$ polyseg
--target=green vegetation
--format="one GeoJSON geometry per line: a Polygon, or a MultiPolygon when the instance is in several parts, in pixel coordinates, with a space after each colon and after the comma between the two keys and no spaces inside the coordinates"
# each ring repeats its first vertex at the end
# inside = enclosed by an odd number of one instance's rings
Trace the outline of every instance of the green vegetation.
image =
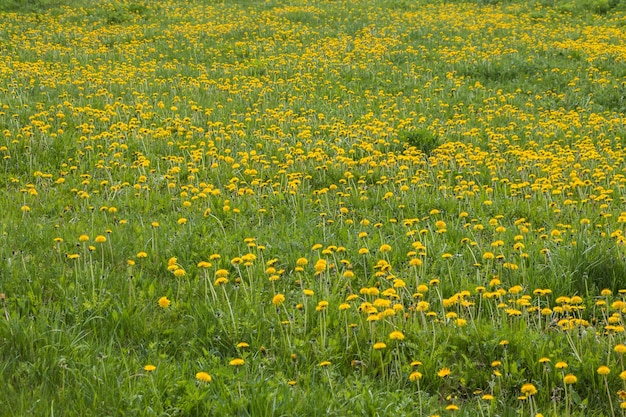
{"type": "Polygon", "coordinates": [[[626,210],[624,144],[626,137],[626,30],[623,0],[552,2],[315,1],[102,1],[31,0],[3,2],[0,8],[0,207],[0,338],[1,415],[265,416],[302,415],[618,416],[626,409],[625,331],[626,297],[626,210]]]}

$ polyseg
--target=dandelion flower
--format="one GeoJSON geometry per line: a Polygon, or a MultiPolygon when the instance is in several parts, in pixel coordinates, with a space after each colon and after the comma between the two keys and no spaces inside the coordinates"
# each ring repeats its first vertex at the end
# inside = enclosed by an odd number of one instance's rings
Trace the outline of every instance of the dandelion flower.
{"type": "Polygon", "coordinates": [[[420,380],[422,377],[422,373],[418,372],[419,371],[414,371],[409,375],[409,379],[412,383],[413,382],[420,380]]]}
{"type": "Polygon", "coordinates": [[[168,308],[171,304],[171,302],[165,295],[158,300],[158,305],[162,308],[168,308]]]}
{"type": "Polygon", "coordinates": [[[243,360],[245,359],[238,358],[231,360],[229,363],[229,365],[234,366],[240,366],[244,365],[245,361],[243,360]]]}
{"type": "Polygon", "coordinates": [[[564,384],[569,385],[574,384],[577,382],[577,378],[575,375],[571,374],[568,374],[564,376],[563,380],[564,384]]]}
{"type": "Polygon", "coordinates": [[[98,243],[103,243],[107,241],[106,237],[102,235],[98,235],[95,239],[95,242],[98,243]]]}
{"type": "Polygon", "coordinates": [[[381,350],[386,348],[388,346],[383,342],[378,342],[374,344],[373,347],[374,350],[381,350]]]}
{"type": "Polygon", "coordinates": [[[321,367],[325,367],[330,365],[332,363],[329,361],[323,361],[318,365],[321,367]]]}
{"type": "Polygon", "coordinates": [[[611,372],[609,367],[607,366],[601,366],[597,369],[597,373],[600,375],[605,376],[609,374],[611,372]]]}
{"type": "Polygon", "coordinates": [[[389,338],[392,340],[402,340],[406,337],[405,336],[402,332],[398,331],[394,331],[390,333],[389,338]]]}
{"type": "Polygon", "coordinates": [[[391,251],[392,249],[392,247],[391,246],[387,244],[384,244],[380,246],[379,251],[382,253],[386,253],[391,251]]]}
{"type": "Polygon", "coordinates": [[[526,396],[529,397],[536,394],[537,392],[537,387],[530,383],[527,383],[521,386],[523,387],[519,390],[526,396]]]}
{"type": "Polygon", "coordinates": [[[437,372],[437,376],[441,378],[444,378],[449,376],[450,374],[451,376],[451,371],[449,368],[445,367],[443,368],[437,372]]]}
{"type": "Polygon", "coordinates": [[[538,392],[536,387],[532,384],[531,383],[527,383],[523,385],[522,384],[521,390],[520,388],[521,393],[528,397],[534,395],[538,392]]]}
{"type": "Polygon", "coordinates": [[[196,375],[196,379],[202,382],[209,383],[212,381],[212,376],[205,372],[198,372],[196,375]]]}
{"type": "Polygon", "coordinates": [[[148,364],[143,367],[143,369],[147,372],[151,372],[155,370],[156,368],[157,367],[151,364],[148,364]]]}
{"type": "Polygon", "coordinates": [[[272,304],[274,304],[276,306],[280,306],[285,301],[285,297],[284,295],[279,293],[280,294],[276,294],[272,299],[272,304]]]}

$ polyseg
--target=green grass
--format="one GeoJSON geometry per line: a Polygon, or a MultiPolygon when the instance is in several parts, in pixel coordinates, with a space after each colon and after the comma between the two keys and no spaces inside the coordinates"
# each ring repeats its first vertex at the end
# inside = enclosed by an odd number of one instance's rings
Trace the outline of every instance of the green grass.
{"type": "Polygon", "coordinates": [[[522,2],[300,1],[60,1],[35,0],[0,5],[0,188],[0,339],[1,415],[276,416],[462,415],[467,416],[616,416],[622,414],[625,292],[624,133],[625,34],[623,1],[522,2]],[[525,399],[522,390],[530,382],[538,391],[525,399]],[[577,383],[565,387],[564,375],[575,374],[577,383]],[[196,379],[197,372],[208,372],[211,382],[196,379]],[[605,364],[612,371],[604,377],[596,371],[605,364]]]}

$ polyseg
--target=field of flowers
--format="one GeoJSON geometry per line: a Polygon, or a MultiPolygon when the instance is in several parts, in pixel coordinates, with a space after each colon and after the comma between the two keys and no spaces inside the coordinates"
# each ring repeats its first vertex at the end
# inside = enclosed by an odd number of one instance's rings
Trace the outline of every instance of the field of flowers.
{"type": "Polygon", "coordinates": [[[626,14],[618,2],[522,2],[503,5],[396,0],[138,1],[29,2],[0,11],[0,208],[0,378],[0,414],[17,416],[398,415],[529,416],[622,416],[626,414],[626,158],[626,14]]]}

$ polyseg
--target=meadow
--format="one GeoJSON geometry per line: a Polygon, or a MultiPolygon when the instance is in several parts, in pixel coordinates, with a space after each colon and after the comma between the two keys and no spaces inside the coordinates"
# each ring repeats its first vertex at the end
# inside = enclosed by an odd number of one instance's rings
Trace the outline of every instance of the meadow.
{"type": "Polygon", "coordinates": [[[612,0],[476,2],[391,0],[133,1],[8,0],[0,9],[0,356],[0,413],[4,416],[399,416],[626,416],[626,232],[626,3],[612,0]]]}

